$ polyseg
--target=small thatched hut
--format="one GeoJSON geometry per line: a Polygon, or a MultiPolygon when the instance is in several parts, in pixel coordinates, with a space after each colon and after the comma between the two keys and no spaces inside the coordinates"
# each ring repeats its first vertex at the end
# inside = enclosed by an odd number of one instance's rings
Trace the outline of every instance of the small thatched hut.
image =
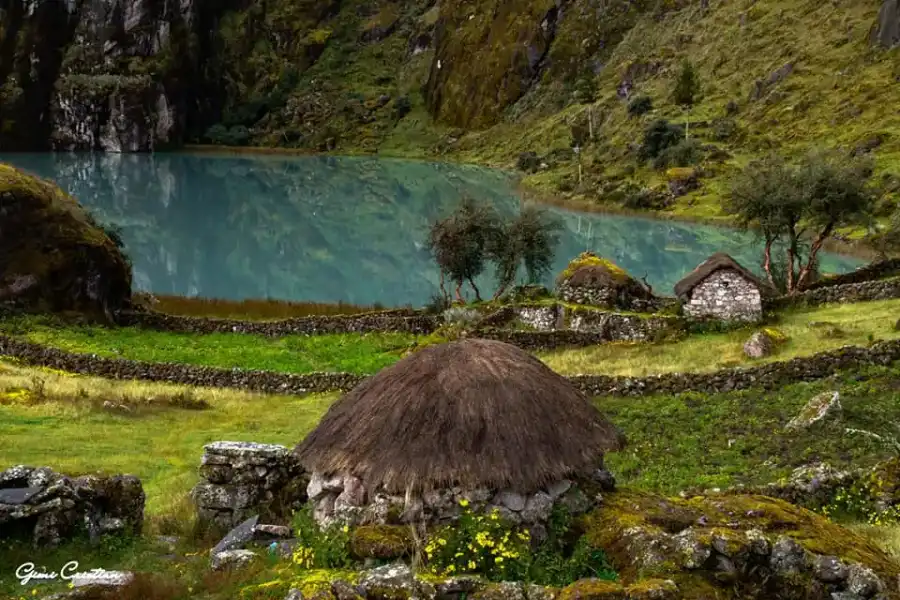
{"type": "Polygon", "coordinates": [[[308,490],[320,523],[336,519],[355,522],[440,521],[457,515],[460,500],[467,500],[475,509],[496,508],[513,521],[532,523],[547,519],[556,500],[572,503],[571,510],[586,510],[590,502],[572,481],[611,480],[602,463],[603,453],[622,448],[625,438],[577,388],[527,352],[504,342],[476,339],[468,339],[428,347],[367,379],[334,403],[320,423],[293,452],[312,476],[308,490]]]}
{"type": "Polygon", "coordinates": [[[771,288],[727,254],[719,252],[712,255],[675,285],[674,292],[682,303],[684,312],[688,316],[694,318],[708,317],[734,321],[759,321],[762,317],[762,297],[773,292],[771,288]]]}
{"type": "Polygon", "coordinates": [[[557,279],[557,296],[564,301],[581,304],[628,310],[654,310],[655,300],[650,290],[632,277],[619,266],[590,252],[584,252],[570,262],[557,279]]]}

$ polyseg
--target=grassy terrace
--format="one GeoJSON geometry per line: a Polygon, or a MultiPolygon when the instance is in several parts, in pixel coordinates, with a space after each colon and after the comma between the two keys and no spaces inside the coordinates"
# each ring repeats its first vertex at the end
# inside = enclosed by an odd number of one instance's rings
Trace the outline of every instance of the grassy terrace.
{"type": "MultiPolygon", "coordinates": [[[[67,472],[105,471],[134,473],[142,478],[148,494],[148,514],[154,518],[177,512],[185,494],[194,483],[204,443],[225,439],[295,445],[309,432],[337,395],[278,396],[143,382],[118,382],[29,367],[4,359],[0,366],[0,469],[15,464],[49,465],[67,472]],[[117,407],[103,407],[107,400],[117,407]]],[[[735,483],[764,483],[780,478],[796,466],[820,459],[855,468],[885,458],[889,451],[867,438],[843,435],[845,426],[885,432],[900,419],[900,365],[851,373],[842,379],[789,386],[777,392],[745,391],[711,395],[693,393],[635,398],[596,398],[597,405],[627,433],[629,448],[608,458],[611,469],[624,484],[661,492],[674,492],[692,486],[725,486],[735,483]],[[784,426],[816,392],[840,390],[843,416],[801,432],[784,432],[784,426]]]]}
{"type": "MultiPolygon", "coordinates": [[[[422,338],[410,334],[396,333],[342,334],[272,338],[246,334],[223,333],[203,335],[160,332],[128,328],[111,329],[91,326],[64,326],[43,318],[29,318],[0,322],[0,332],[22,336],[31,341],[71,351],[153,362],[173,362],[229,368],[259,369],[292,373],[305,373],[317,371],[341,371],[368,374],[394,363],[422,338]]],[[[588,373],[637,376],[668,372],[698,372],[804,356],[846,345],[865,345],[873,340],[900,339],[900,332],[892,329],[900,312],[900,299],[819,307],[782,313],[775,325],[791,339],[772,356],[751,361],[742,354],[742,345],[750,333],[749,329],[689,336],[679,341],[659,344],[613,344],[540,353],[539,357],[554,370],[563,374],[588,373]]]]}

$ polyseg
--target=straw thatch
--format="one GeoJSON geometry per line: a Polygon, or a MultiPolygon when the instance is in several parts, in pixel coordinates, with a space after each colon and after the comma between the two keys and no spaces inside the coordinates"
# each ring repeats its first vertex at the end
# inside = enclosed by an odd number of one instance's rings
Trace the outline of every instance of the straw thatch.
{"type": "Polygon", "coordinates": [[[681,280],[675,284],[674,289],[676,297],[683,297],[689,295],[692,290],[705,279],[720,269],[731,269],[736,271],[743,277],[758,287],[761,293],[768,293],[771,288],[751,272],[738,263],[726,253],[719,252],[712,255],[681,280]]]}
{"type": "Polygon", "coordinates": [[[337,474],[358,476],[370,491],[382,485],[391,494],[459,486],[466,488],[512,488],[525,494],[570,476],[587,475],[596,469],[604,452],[623,448],[624,437],[580,391],[533,356],[511,344],[481,339],[470,339],[427,347],[364,381],[332,405],[321,422],[294,451],[307,470],[329,476],[337,474]]]}

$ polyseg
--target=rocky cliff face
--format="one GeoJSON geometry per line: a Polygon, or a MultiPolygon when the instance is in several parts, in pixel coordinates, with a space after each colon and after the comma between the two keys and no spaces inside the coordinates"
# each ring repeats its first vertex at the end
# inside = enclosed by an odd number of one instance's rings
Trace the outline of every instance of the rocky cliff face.
{"type": "Polygon", "coordinates": [[[6,9],[0,11],[3,36],[0,41],[0,148],[83,150],[126,152],[147,151],[181,143],[190,99],[189,81],[197,66],[197,0],[10,0],[6,9]]]}

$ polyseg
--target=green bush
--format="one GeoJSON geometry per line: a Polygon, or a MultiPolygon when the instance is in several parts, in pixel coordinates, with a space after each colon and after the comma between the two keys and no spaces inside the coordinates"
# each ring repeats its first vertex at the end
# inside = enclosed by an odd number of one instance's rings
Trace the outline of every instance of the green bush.
{"type": "Polygon", "coordinates": [[[653,107],[652,99],[646,95],[635,96],[628,104],[627,109],[629,116],[639,116],[647,113],[651,111],[653,107]]]}
{"type": "Polygon", "coordinates": [[[738,131],[737,125],[734,119],[730,117],[721,117],[713,120],[712,125],[712,134],[714,139],[718,141],[725,141],[734,138],[738,131]]]}
{"type": "Polygon", "coordinates": [[[686,60],[682,64],[672,92],[672,98],[675,104],[682,106],[689,106],[693,105],[700,90],[699,80],[691,62],[686,60]]]}
{"type": "Polygon", "coordinates": [[[645,161],[654,159],[662,153],[665,149],[678,144],[684,139],[685,135],[682,127],[671,123],[664,119],[657,119],[648,125],[644,132],[642,143],[639,150],[639,156],[640,160],[645,161]]]}
{"type": "Polygon", "coordinates": [[[302,510],[295,512],[292,525],[299,543],[292,554],[292,562],[302,569],[322,569],[345,568],[353,565],[349,547],[349,527],[335,524],[323,529],[314,520],[312,512],[312,506],[308,504],[302,510]]]}
{"type": "Polygon", "coordinates": [[[659,153],[653,161],[653,167],[658,170],[662,170],[672,167],[687,167],[699,163],[702,158],[702,151],[700,143],[693,139],[683,139],[673,146],[669,146],[659,153]]]}
{"type": "Polygon", "coordinates": [[[575,84],[575,99],[582,104],[588,104],[593,103],[596,99],[597,91],[597,87],[594,75],[591,73],[579,77],[575,84]]]}

